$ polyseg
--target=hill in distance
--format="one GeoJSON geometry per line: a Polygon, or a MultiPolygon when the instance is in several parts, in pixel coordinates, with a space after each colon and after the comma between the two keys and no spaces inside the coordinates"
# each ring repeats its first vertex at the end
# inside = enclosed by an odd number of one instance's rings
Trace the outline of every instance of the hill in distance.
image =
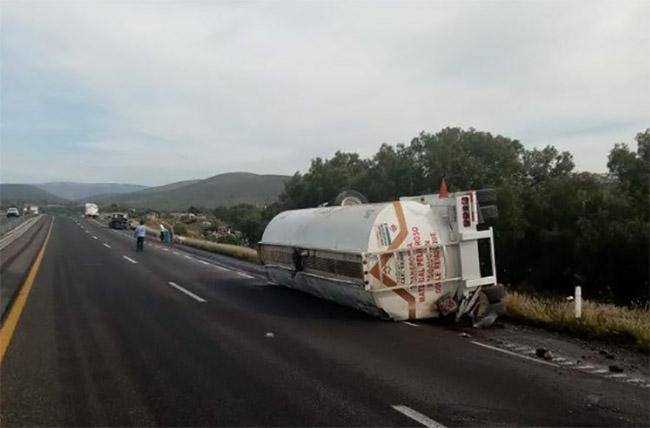
{"type": "Polygon", "coordinates": [[[218,206],[231,206],[243,203],[262,205],[274,202],[284,189],[284,183],[291,177],[282,175],[261,175],[244,172],[223,173],[203,180],[189,180],[146,189],[126,194],[100,196],[94,202],[104,205],[115,203],[132,208],[145,208],[170,211],[182,211],[191,206],[210,208],[214,208],[218,206]]]}
{"type": "Polygon", "coordinates": [[[71,200],[79,200],[101,194],[123,194],[142,190],[147,188],[146,186],[130,184],[114,183],[90,183],[68,182],[51,182],[34,185],[39,188],[61,198],[71,200]]]}
{"type": "Polygon", "coordinates": [[[63,204],[69,201],[58,196],[48,192],[34,185],[24,184],[0,184],[0,202],[3,207],[15,206],[19,207],[25,204],[47,205],[54,204],[63,204]]]}

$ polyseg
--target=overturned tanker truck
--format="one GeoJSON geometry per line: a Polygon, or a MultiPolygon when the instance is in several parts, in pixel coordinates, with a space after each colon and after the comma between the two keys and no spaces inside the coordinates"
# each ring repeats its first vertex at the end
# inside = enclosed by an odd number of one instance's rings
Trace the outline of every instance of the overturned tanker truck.
{"type": "Polygon", "coordinates": [[[278,214],[268,225],[259,244],[259,253],[270,282],[303,291],[319,297],[358,309],[379,317],[400,320],[421,319],[455,315],[457,320],[467,315],[478,326],[489,326],[503,310],[503,287],[497,284],[492,227],[485,227],[484,221],[497,215],[495,191],[491,189],[450,193],[441,188],[441,193],[402,198],[398,201],[368,204],[349,198],[342,205],[287,211],[278,214]]]}

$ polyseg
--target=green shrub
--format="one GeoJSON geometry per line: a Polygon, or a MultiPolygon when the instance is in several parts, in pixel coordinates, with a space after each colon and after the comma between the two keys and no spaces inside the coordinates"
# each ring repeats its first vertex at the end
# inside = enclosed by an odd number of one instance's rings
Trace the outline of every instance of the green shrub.
{"type": "Polygon", "coordinates": [[[227,234],[229,235],[222,236],[218,238],[217,237],[217,242],[220,243],[234,245],[241,245],[241,243],[240,239],[236,236],[232,234],[227,234]]]}
{"type": "Polygon", "coordinates": [[[187,235],[187,227],[185,224],[181,223],[176,223],[174,226],[173,230],[176,235],[187,235]]]}

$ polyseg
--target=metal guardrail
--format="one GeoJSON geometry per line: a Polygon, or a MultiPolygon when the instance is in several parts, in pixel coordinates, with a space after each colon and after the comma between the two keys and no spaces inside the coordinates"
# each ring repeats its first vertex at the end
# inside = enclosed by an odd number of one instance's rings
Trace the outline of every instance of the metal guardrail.
{"type": "Polygon", "coordinates": [[[39,216],[29,218],[16,226],[10,230],[0,237],[0,250],[3,250],[21,236],[35,224],[36,224],[43,215],[37,215],[39,216]]]}
{"type": "Polygon", "coordinates": [[[27,216],[13,217],[8,218],[3,216],[0,219],[0,237],[1,237],[10,231],[29,219],[30,217],[27,216]]]}

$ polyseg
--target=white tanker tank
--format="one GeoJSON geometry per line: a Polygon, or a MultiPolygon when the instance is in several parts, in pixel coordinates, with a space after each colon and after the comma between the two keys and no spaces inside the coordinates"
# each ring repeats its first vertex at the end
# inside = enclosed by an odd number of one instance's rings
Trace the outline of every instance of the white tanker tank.
{"type": "Polygon", "coordinates": [[[313,208],[281,212],[269,223],[259,244],[259,252],[270,282],[296,289],[385,318],[399,320],[431,318],[454,313],[459,317],[468,313],[485,324],[492,323],[502,308],[503,288],[497,285],[492,228],[477,229],[480,217],[496,213],[496,206],[479,207],[476,190],[440,196],[436,194],[403,198],[394,202],[313,208]]]}

